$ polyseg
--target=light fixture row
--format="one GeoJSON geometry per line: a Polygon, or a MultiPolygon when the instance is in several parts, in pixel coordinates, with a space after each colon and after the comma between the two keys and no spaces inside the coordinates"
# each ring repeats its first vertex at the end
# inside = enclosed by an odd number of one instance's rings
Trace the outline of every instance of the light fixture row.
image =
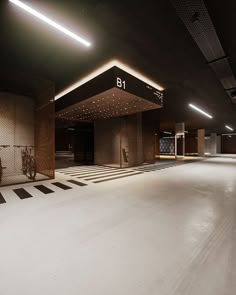
{"type": "MultiPolygon", "coordinates": [[[[195,110],[206,116],[211,119],[214,117],[204,111],[198,107],[190,103],[189,106],[195,110]]],[[[225,125],[225,128],[230,129],[228,130],[233,131],[235,130],[231,127],[227,125],[225,125]]]]}
{"type": "Polygon", "coordinates": [[[22,9],[32,15],[51,26],[75,40],[80,43],[87,47],[91,47],[91,43],[80,36],[74,33],[57,23],[53,20],[44,15],[38,11],[27,5],[21,1],[17,0],[9,0],[10,2],[14,4],[18,7],[22,9]]]}

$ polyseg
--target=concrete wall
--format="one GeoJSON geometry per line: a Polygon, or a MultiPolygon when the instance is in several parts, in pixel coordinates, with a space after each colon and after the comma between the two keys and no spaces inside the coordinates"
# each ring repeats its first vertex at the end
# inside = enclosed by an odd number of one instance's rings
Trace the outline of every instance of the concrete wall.
{"type": "Polygon", "coordinates": [[[205,137],[204,143],[205,141],[204,146],[205,144],[205,149],[204,150],[206,154],[211,154],[211,140],[210,136],[206,136],[208,137],[205,137]]]}
{"type": "Polygon", "coordinates": [[[127,133],[128,141],[129,161],[129,167],[130,167],[143,164],[143,144],[142,123],[142,115],[143,114],[140,113],[126,117],[127,133]]]}
{"type": "MultiPolygon", "coordinates": [[[[108,120],[100,120],[95,122],[94,126],[95,144],[94,142],[95,148],[95,164],[101,164],[99,165],[108,164],[115,164],[119,165],[121,160],[120,155],[121,135],[121,131],[124,127],[120,118],[113,118],[108,120]]],[[[123,135],[123,139],[124,146],[126,140],[125,136],[123,135]]]]}
{"type": "Polygon", "coordinates": [[[141,114],[136,114],[129,116],[96,121],[94,126],[95,140],[95,164],[115,165],[119,165],[120,167],[140,165],[143,161],[142,140],[142,125],[141,114]],[[122,152],[123,148],[127,153],[128,159],[128,163],[126,162],[122,152]]]}
{"type": "Polygon", "coordinates": [[[217,152],[218,154],[221,153],[221,135],[218,135],[217,138],[217,152]]]}
{"type": "Polygon", "coordinates": [[[12,175],[21,174],[21,150],[18,148],[14,148],[13,145],[34,145],[34,103],[33,99],[26,97],[8,93],[1,92],[0,95],[0,145],[10,145],[10,148],[2,149],[0,152],[0,156],[2,160],[2,164],[7,167],[4,171],[4,175],[12,175]]]}
{"type": "Polygon", "coordinates": [[[226,136],[228,135],[222,135],[221,140],[221,152],[224,154],[236,154],[236,135],[232,135],[226,136]]]}
{"type": "Polygon", "coordinates": [[[205,153],[205,129],[198,129],[197,133],[198,141],[197,148],[198,146],[198,156],[203,157],[204,157],[205,153]]]}
{"type": "Polygon", "coordinates": [[[150,116],[149,112],[143,112],[142,115],[142,131],[143,151],[143,156],[144,162],[151,163],[155,162],[155,154],[158,149],[159,152],[159,146],[157,149],[157,144],[161,145],[159,141],[160,140],[156,141],[156,136],[154,135],[159,133],[159,121],[153,118],[153,116],[150,116]]]}

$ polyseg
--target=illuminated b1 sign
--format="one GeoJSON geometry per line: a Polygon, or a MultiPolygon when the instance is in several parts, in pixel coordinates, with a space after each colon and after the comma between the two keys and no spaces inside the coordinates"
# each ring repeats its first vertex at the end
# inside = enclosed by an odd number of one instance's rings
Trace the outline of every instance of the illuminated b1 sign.
{"type": "Polygon", "coordinates": [[[122,78],[117,77],[116,81],[117,83],[116,82],[117,87],[121,88],[126,89],[126,81],[121,79],[122,78]]]}
{"type": "Polygon", "coordinates": [[[159,106],[163,106],[163,93],[157,89],[152,86],[147,84],[138,78],[132,75],[117,67],[114,67],[115,77],[114,84],[115,82],[115,87],[144,99],[159,105],[159,106]]]}

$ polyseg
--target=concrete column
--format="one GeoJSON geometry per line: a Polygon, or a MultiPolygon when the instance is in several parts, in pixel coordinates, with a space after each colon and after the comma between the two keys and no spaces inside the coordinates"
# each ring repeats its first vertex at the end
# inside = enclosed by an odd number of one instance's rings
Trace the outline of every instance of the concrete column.
{"type": "Polygon", "coordinates": [[[160,158],[160,132],[156,131],[155,134],[155,158],[158,159],[160,158]]]}
{"type": "Polygon", "coordinates": [[[128,164],[129,167],[140,165],[143,163],[143,159],[142,138],[142,113],[138,113],[133,115],[127,116],[126,121],[127,126],[128,146],[128,153],[129,157],[128,164]]]}
{"type": "Polygon", "coordinates": [[[217,153],[217,134],[215,133],[211,133],[210,138],[210,152],[213,156],[214,155],[217,153]]]}
{"type": "Polygon", "coordinates": [[[176,123],[175,126],[175,154],[176,158],[183,158],[185,153],[185,126],[184,122],[180,122],[182,123],[176,123]]]}
{"type": "Polygon", "coordinates": [[[205,153],[205,129],[198,129],[197,133],[198,137],[197,135],[198,139],[198,156],[200,157],[204,157],[205,153]]]}
{"type": "Polygon", "coordinates": [[[221,152],[221,135],[218,135],[217,138],[217,154],[220,154],[221,152]]]}
{"type": "Polygon", "coordinates": [[[143,158],[144,162],[150,163],[154,163],[155,161],[155,156],[157,149],[159,152],[159,144],[158,135],[159,125],[159,121],[150,116],[149,112],[144,112],[143,115],[143,122],[142,126],[143,130],[143,158]],[[158,143],[158,148],[157,146],[158,143]]]}

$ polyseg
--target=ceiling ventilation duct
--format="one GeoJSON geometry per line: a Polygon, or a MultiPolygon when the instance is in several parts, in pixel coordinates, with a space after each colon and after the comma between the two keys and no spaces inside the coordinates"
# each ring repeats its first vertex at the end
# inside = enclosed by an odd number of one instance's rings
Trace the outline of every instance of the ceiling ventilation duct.
{"type": "Polygon", "coordinates": [[[207,62],[214,72],[220,81],[224,88],[224,89],[230,97],[233,102],[236,103],[236,81],[228,61],[228,57],[226,56],[222,46],[216,32],[203,0],[171,0],[172,3],[181,19],[197,44],[207,61],[207,62]]]}

